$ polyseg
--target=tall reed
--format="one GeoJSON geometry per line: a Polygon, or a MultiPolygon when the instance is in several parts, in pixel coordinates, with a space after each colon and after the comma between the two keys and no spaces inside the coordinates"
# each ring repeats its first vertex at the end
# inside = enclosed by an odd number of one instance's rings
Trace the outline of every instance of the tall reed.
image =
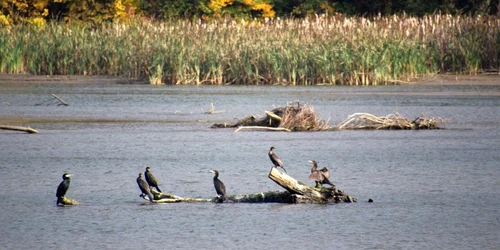
{"type": "Polygon", "coordinates": [[[60,75],[109,75],[148,79],[155,84],[275,84],[308,85],[322,84],[377,85],[409,80],[419,76],[445,72],[475,74],[485,70],[500,70],[500,21],[497,17],[471,16],[431,15],[418,18],[403,15],[371,18],[357,17],[346,17],[338,15],[317,17],[309,19],[276,19],[259,21],[229,20],[208,22],[183,20],[163,22],[133,20],[126,23],[104,24],[98,28],[84,25],[49,24],[41,28],[18,26],[0,30],[0,72],[60,75]]]}

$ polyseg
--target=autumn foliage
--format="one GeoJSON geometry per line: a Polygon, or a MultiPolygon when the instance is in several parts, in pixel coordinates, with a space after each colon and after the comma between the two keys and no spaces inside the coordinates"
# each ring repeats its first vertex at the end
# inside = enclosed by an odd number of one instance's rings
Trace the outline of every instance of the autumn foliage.
{"type": "Polygon", "coordinates": [[[105,22],[126,20],[138,17],[142,18],[159,20],[184,19],[194,19],[211,20],[231,18],[245,19],[283,17],[302,18],[325,14],[330,15],[337,13],[350,16],[354,15],[367,16],[403,14],[420,17],[430,14],[436,14],[495,15],[499,14],[499,0],[464,0],[442,1],[410,0],[275,0],[122,0],[0,0],[0,26],[11,26],[19,23],[40,26],[51,20],[70,22],[85,22],[95,24],[101,24],[105,22]]]}
{"type": "Polygon", "coordinates": [[[183,17],[220,18],[228,16],[235,17],[239,16],[246,17],[275,17],[275,12],[272,5],[269,0],[193,0],[189,1],[179,0],[166,1],[156,0],[147,1],[133,0],[15,0],[0,0],[0,25],[7,26],[18,23],[31,24],[39,26],[44,25],[48,20],[81,21],[95,23],[101,23],[107,21],[115,21],[126,20],[134,17],[161,18],[183,17]]]}

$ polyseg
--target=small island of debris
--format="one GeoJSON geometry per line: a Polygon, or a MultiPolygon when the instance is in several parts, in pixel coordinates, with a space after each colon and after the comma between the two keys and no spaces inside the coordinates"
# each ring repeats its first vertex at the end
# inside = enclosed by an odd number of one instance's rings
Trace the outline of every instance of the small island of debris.
{"type": "Polygon", "coordinates": [[[316,112],[313,106],[309,104],[300,104],[300,102],[292,102],[283,107],[279,107],[275,108],[270,111],[265,111],[265,116],[259,118],[254,115],[250,115],[232,123],[214,123],[211,128],[237,128],[235,132],[242,130],[256,130],[285,131],[289,132],[296,131],[327,131],[363,129],[368,130],[376,130],[385,129],[402,130],[409,129],[413,130],[422,129],[441,129],[441,125],[445,121],[440,118],[430,118],[422,115],[414,119],[409,119],[397,113],[384,116],[377,116],[367,113],[357,113],[353,114],[336,126],[330,126],[329,121],[321,118],[316,112]]]}

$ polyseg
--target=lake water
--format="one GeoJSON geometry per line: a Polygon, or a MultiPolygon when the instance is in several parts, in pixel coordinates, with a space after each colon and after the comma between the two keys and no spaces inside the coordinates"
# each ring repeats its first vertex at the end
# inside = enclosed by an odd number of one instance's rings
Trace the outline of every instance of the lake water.
{"type": "Polygon", "coordinates": [[[14,84],[0,83],[0,124],[30,126],[40,131],[37,135],[0,129],[0,249],[499,249],[500,238],[500,84],[471,83],[464,85],[444,85],[437,83],[428,85],[361,87],[204,86],[200,87],[99,84],[52,84],[48,83],[14,84]],[[282,189],[267,177],[271,164],[266,152],[274,145],[290,176],[308,183],[309,161],[314,159],[330,169],[332,181],[348,194],[358,199],[358,203],[321,205],[309,204],[224,204],[202,203],[150,204],[140,198],[135,177],[150,165],[163,190],[185,197],[215,197],[210,169],[218,169],[229,194],[243,194],[282,189]],[[352,113],[365,112],[383,116],[397,112],[410,119],[423,115],[447,119],[443,130],[409,131],[341,131],[298,133],[243,131],[236,133],[231,129],[210,129],[214,122],[230,122],[251,114],[262,116],[264,111],[296,100],[312,104],[317,112],[334,127],[352,113]],[[55,191],[65,170],[74,174],[67,196],[82,202],[80,206],[56,207],[55,191]],[[50,103],[53,93],[67,101],[70,106],[58,106],[50,103]],[[205,114],[212,102],[221,113],[205,114]]]}

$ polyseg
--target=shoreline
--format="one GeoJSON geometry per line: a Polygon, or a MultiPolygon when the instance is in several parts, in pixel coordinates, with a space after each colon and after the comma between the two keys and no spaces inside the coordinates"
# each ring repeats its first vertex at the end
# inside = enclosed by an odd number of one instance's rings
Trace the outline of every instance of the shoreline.
{"type": "MultiPolygon", "coordinates": [[[[0,84],[25,84],[32,83],[36,84],[41,83],[51,84],[55,83],[64,84],[100,84],[104,83],[127,84],[149,84],[147,80],[129,79],[122,77],[103,75],[83,76],[85,75],[41,75],[19,74],[0,74],[0,84]]],[[[444,74],[440,74],[425,76],[406,82],[401,81],[394,84],[386,84],[389,85],[399,85],[403,86],[408,85],[437,85],[435,86],[443,85],[447,86],[462,85],[473,85],[500,86],[500,72],[494,72],[488,73],[474,75],[444,74]]],[[[353,85],[308,85],[311,86],[355,86],[353,85]]],[[[273,85],[257,85],[260,86],[275,86],[273,85]]],[[[387,85],[375,85],[377,86],[385,86],[387,85]]],[[[219,85],[223,87],[227,85],[219,85]]],[[[370,86],[376,86],[374,85],[367,85],[370,86]]],[[[165,84],[167,87],[169,84],[165,84]]]]}

